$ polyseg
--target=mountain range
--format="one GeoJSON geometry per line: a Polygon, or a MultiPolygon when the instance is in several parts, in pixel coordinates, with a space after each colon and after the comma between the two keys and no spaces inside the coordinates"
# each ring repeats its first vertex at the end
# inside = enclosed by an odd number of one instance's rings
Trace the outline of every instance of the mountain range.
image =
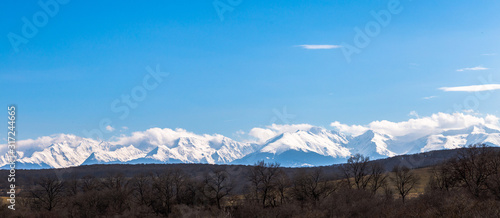
{"type": "MultiPolygon", "coordinates": [[[[372,159],[380,159],[402,154],[410,154],[436,150],[460,148],[472,144],[482,143],[492,146],[500,146],[500,130],[490,128],[484,125],[476,125],[461,129],[455,129],[427,135],[423,137],[415,138],[404,136],[393,136],[372,130],[368,130],[358,135],[347,135],[337,131],[315,126],[281,132],[262,142],[246,140],[239,141],[220,135],[199,135],[182,130],[153,128],[146,131],[147,135],[134,134],[126,140],[102,141],[79,137],[74,135],[60,134],[45,137],[34,140],[23,141],[19,146],[17,168],[24,169],[55,168],[64,168],[83,165],[104,164],[187,163],[229,164],[241,164],[250,165],[262,160],[269,162],[278,162],[283,166],[292,167],[328,165],[345,162],[351,155],[358,153],[368,156],[372,159]]],[[[8,168],[8,159],[5,155],[0,157],[0,168],[8,168]]]]}

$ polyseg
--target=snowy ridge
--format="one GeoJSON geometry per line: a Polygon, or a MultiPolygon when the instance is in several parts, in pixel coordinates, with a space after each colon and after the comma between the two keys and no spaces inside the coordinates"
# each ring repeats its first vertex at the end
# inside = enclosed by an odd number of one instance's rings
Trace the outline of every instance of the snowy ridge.
{"type": "MultiPolygon", "coordinates": [[[[483,143],[493,146],[500,146],[500,130],[482,125],[476,125],[465,128],[449,130],[430,134],[414,139],[403,136],[394,136],[372,130],[368,130],[357,136],[346,135],[339,132],[309,125],[301,125],[296,128],[287,128],[283,131],[275,131],[266,135],[268,139],[264,141],[248,140],[243,143],[218,134],[212,135],[198,135],[182,129],[166,129],[154,128],[141,132],[135,132],[128,136],[124,136],[108,141],[97,141],[72,135],[61,134],[20,141],[18,151],[18,168],[62,168],[89,164],[122,163],[197,163],[220,164],[252,164],[261,160],[278,162],[285,166],[304,166],[325,165],[344,162],[351,154],[360,153],[373,159],[389,157],[401,154],[413,153],[444,149],[452,149],[478,143],[483,143]]],[[[0,157],[0,166],[5,169],[8,165],[7,154],[0,157]]]]}

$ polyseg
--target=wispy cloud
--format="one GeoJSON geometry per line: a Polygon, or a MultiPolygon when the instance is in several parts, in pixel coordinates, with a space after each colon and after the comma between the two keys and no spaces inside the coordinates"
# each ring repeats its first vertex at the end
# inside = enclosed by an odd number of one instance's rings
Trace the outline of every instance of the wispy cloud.
{"type": "Polygon", "coordinates": [[[436,96],[427,96],[429,97],[424,97],[421,99],[427,100],[432,99],[438,97],[436,96]]]}
{"type": "Polygon", "coordinates": [[[483,85],[477,85],[467,86],[449,87],[444,87],[438,88],[441,90],[449,92],[449,91],[460,92],[475,92],[492,90],[496,90],[500,89],[500,84],[485,84],[483,85]]]}
{"type": "Polygon", "coordinates": [[[116,129],[115,128],[109,125],[105,127],[107,131],[112,132],[116,129]]]}
{"type": "Polygon", "coordinates": [[[456,70],[460,72],[463,71],[471,71],[486,70],[490,68],[486,68],[481,66],[475,66],[477,67],[467,68],[458,69],[456,70]]]}
{"type": "Polygon", "coordinates": [[[124,132],[128,130],[128,127],[126,126],[122,126],[119,131],[120,132],[124,132]]]}
{"type": "Polygon", "coordinates": [[[297,45],[305,49],[336,49],[342,47],[339,45],[297,45]]]}
{"type": "Polygon", "coordinates": [[[416,111],[412,111],[407,115],[412,116],[418,118],[419,118],[419,116],[417,112],[416,111]]]}
{"type": "Polygon", "coordinates": [[[487,56],[493,56],[497,54],[495,53],[484,53],[486,54],[482,54],[480,55],[487,56]]]}
{"type": "Polygon", "coordinates": [[[472,109],[465,109],[461,111],[464,113],[471,114],[476,112],[472,109]]]}

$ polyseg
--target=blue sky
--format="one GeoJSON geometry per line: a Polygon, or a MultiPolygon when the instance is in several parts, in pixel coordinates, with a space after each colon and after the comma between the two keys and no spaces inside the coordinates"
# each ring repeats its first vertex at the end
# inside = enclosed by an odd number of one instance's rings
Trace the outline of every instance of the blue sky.
{"type": "Polygon", "coordinates": [[[155,127],[170,128],[183,128],[196,133],[219,133],[230,136],[240,130],[245,131],[275,123],[305,123],[327,127],[333,121],[350,124],[366,124],[374,120],[400,121],[409,119],[411,110],[425,116],[439,112],[451,112],[473,109],[475,113],[500,115],[500,91],[497,86],[491,86],[484,92],[467,92],[478,87],[450,88],[455,87],[490,84],[500,84],[500,25],[500,1],[399,1],[399,13],[391,14],[391,20],[374,35],[366,47],[362,48],[347,61],[343,51],[346,45],[354,45],[357,27],[364,30],[367,25],[377,21],[370,12],[388,11],[388,1],[245,1],[232,5],[227,1],[219,1],[232,9],[219,15],[213,1],[151,1],[139,3],[131,1],[70,1],[66,4],[57,4],[59,9],[53,13],[31,38],[16,46],[11,43],[13,33],[23,38],[23,16],[30,22],[44,9],[35,1],[22,2],[10,1],[0,8],[0,88],[2,105],[16,104],[18,108],[18,133],[20,140],[58,133],[68,133],[84,136],[84,132],[99,128],[101,120],[111,121],[112,132],[102,130],[104,137],[155,127]],[[113,102],[140,89],[144,78],[148,75],[147,66],[170,74],[138,103],[123,120],[119,118],[123,113],[112,109],[113,102]],[[301,45],[330,45],[331,49],[308,49],[301,45]],[[286,119],[279,119],[284,110],[293,115],[286,119]]]}

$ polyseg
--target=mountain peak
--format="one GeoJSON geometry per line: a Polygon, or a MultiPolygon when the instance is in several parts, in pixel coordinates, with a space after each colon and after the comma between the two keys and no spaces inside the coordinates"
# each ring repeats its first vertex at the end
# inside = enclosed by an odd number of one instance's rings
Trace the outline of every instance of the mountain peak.
{"type": "Polygon", "coordinates": [[[465,134],[489,134],[500,133],[500,130],[492,129],[487,127],[486,125],[479,124],[477,125],[476,125],[461,129],[449,130],[442,133],[440,133],[444,136],[447,136],[465,134]]]}
{"type": "MultiPolygon", "coordinates": [[[[221,135],[198,135],[184,132],[166,131],[167,133],[154,135],[154,140],[150,140],[146,137],[134,140],[115,142],[97,141],[64,134],[38,139],[40,143],[25,150],[19,149],[19,161],[23,166],[60,168],[76,166],[83,164],[110,163],[196,163],[229,164],[239,163],[252,164],[261,160],[272,160],[281,162],[286,166],[298,166],[302,164],[315,164],[336,163],[343,161],[352,154],[359,153],[374,159],[390,157],[394,155],[441,149],[446,149],[462,147],[470,144],[483,143],[493,146],[500,146],[500,131],[483,125],[475,125],[467,128],[450,130],[437,134],[430,134],[416,139],[400,137],[395,137],[375,131],[369,130],[358,136],[347,136],[336,131],[332,131],[322,127],[302,127],[298,130],[294,128],[278,133],[263,143],[255,142],[240,142],[221,135]],[[319,161],[306,160],[311,157],[319,161]]],[[[7,157],[0,157],[0,167],[8,164],[7,157]]]]}

